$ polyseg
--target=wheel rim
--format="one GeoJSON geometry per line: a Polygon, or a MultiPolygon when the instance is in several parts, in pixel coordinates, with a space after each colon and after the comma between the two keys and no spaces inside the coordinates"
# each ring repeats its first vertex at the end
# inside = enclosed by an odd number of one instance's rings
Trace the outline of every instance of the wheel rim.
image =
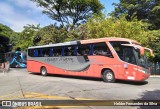
{"type": "Polygon", "coordinates": [[[46,71],[43,67],[42,71],[42,75],[45,75],[46,73],[46,71]]]}
{"type": "Polygon", "coordinates": [[[109,81],[111,81],[113,78],[113,74],[110,72],[109,71],[106,75],[106,79],[109,81]]]}

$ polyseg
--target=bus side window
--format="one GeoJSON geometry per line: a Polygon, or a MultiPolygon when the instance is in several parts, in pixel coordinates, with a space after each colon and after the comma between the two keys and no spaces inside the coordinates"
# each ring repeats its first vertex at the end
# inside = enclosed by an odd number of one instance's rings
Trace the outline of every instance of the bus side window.
{"type": "Polygon", "coordinates": [[[80,45],[78,48],[78,53],[81,55],[89,55],[90,49],[90,45],[80,45]]]}
{"type": "Polygon", "coordinates": [[[77,54],[79,56],[83,55],[82,54],[82,48],[79,46],[78,45],[77,54]]]}
{"type": "MultiPolygon", "coordinates": [[[[34,57],[34,49],[28,49],[28,54],[30,57],[34,57]]],[[[13,58],[13,53],[10,53],[9,56],[9,58],[13,58]]]]}
{"type": "Polygon", "coordinates": [[[36,49],[34,49],[34,57],[38,57],[38,50],[36,49]]]}
{"type": "Polygon", "coordinates": [[[49,57],[49,48],[44,48],[44,57],[49,57]]]}
{"type": "Polygon", "coordinates": [[[67,50],[67,56],[72,56],[72,54],[71,47],[68,47],[67,50]]]}
{"type": "Polygon", "coordinates": [[[65,46],[67,47],[63,47],[62,52],[63,56],[71,56],[72,55],[71,51],[71,47],[69,46],[65,46]]]}
{"type": "Polygon", "coordinates": [[[54,51],[55,49],[54,56],[61,56],[62,52],[62,49],[59,47],[55,47],[54,51]]]}
{"type": "Polygon", "coordinates": [[[54,56],[59,56],[58,51],[57,53],[57,48],[55,48],[54,56]]]}
{"type": "Polygon", "coordinates": [[[71,56],[76,56],[77,54],[77,47],[76,46],[72,46],[70,49],[70,52],[71,56]]]}
{"type": "Polygon", "coordinates": [[[45,50],[42,48],[37,51],[39,51],[38,55],[39,53],[39,57],[43,57],[44,55],[45,50]]]}
{"type": "Polygon", "coordinates": [[[113,58],[113,56],[111,52],[105,42],[101,42],[103,43],[98,43],[94,44],[93,53],[93,55],[98,55],[105,56],[113,58]]]}
{"type": "Polygon", "coordinates": [[[62,47],[61,56],[65,56],[64,52],[66,47],[62,47]]]}
{"type": "Polygon", "coordinates": [[[66,46],[68,47],[65,47],[64,51],[64,55],[67,56],[75,56],[76,55],[74,51],[75,50],[73,45],[72,47],[70,46],[66,46]]]}
{"type": "Polygon", "coordinates": [[[49,56],[51,57],[55,55],[53,55],[54,53],[54,49],[53,48],[49,48],[49,56]]]}
{"type": "Polygon", "coordinates": [[[69,47],[65,47],[64,50],[64,56],[68,56],[69,49],[67,48],[69,47]]]}
{"type": "Polygon", "coordinates": [[[94,45],[92,44],[91,43],[90,48],[89,55],[93,55],[94,45]]]}
{"type": "Polygon", "coordinates": [[[77,56],[77,52],[78,46],[74,46],[72,47],[73,51],[73,56],[77,56]]]}

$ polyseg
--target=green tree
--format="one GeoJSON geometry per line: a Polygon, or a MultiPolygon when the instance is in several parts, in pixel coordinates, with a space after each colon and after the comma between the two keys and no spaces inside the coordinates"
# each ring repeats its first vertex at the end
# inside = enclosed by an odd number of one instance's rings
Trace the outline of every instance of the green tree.
{"type": "Polygon", "coordinates": [[[153,39],[149,39],[149,41],[147,45],[146,46],[150,48],[152,48],[152,49],[154,52],[155,57],[151,59],[153,60],[152,61],[156,62],[160,62],[160,30],[152,30],[154,31],[149,31],[149,33],[150,35],[156,37],[153,39]]]}
{"type": "Polygon", "coordinates": [[[148,37],[146,37],[149,33],[145,30],[147,30],[147,24],[146,24],[141,21],[137,21],[139,20],[135,19],[129,22],[125,19],[125,15],[121,15],[119,19],[117,19],[113,17],[107,18],[104,15],[103,17],[95,16],[95,18],[94,19],[90,19],[88,23],[87,21],[88,32],[89,30],[89,37],[87,38],[94,38],[111,37],[119,37],[133,39],[138,41],[142,43],[145,43],[148,37]]]}
{"type": "Polygon", "coordinates": [[[126,15],[126,19],[130,21],[131,20],[135,17],[139,20],[143,20],[144,21],[152,24],[152,26],[150,26],[150,29],[160,29],[160,19],[159,21],[160,15],[160,1],[158,0],[120,0],[120,3],[114,3],[115,7],[115,11],[112,12],[111,15],[117,17],[121,16],[120,15],[125,13],[126,15]]]}
{"type": "Polygon", "coordinates": [[[37,26],[33,25],[29,25],[29,24],[26,26],[24,26],[24,30],[21,32],[19,34],[16,40],[15,44],[14,49],[16,49],[20,47],[22,50],[26,50],[29,46],[33,46],[33,39],[35,36],[40,27],[39,26],[41,25],[35,25],[37,26]]]}
{"type": "Polygon", "coordinates": [[[65,24],[73,26],[78,25],[79,25],[79,23],[85,22],[87,19],[91,17],[94,13],[99,14],[100,14],[102,9],[104,8],[102,4],[98,1],[100,0],[30,0],[32,1],[36,3],[37,3],[37,5],[44,8],[43,13],[49,16],[50,18],[59,22],[64,26],[65,24]]]}
{"type": "Polygon", "coordinates": [[[2,24],[0,24],[0,34],[1,36],[10,37],[13,32],[13,30],[7,26],[6,26],[2,24]]]}
{"type": "Polygon", "coordinates": [[[142,43],[147,45],[146,41],[155,39],[155,36],[148,32],[149,31],[147,28],[148,24],[141,21],[138,21],[135,17],[135,19],[129,22],[127,21],[125,17],[127,15],[121,15],[119,18],[119,19],[113,17],[107,18],[104,14],[103,16],[99,16],[95,15],[94,18],[89,19],[87,23],[79,26],[77,29],[70,31],[69,31],[67,35],[68,35],[67,40],[77,40],[90,39],[95,38],[112,37],[119,37],[133,39],[138,41],[142,43]]]}
{"type": "Polygon", "coordinates": [[[62,28],[63,27],[58,27],[55,25],[50,25],[42,28],[38,31],[33,39],[33,44],[36,45],[43,45],[53,43],[57,43],[64,42],[67,37],[67,31],[64,27],[62,28]]]}
{"type": "Polygon", "coordinates": [[[87,27],[86,24],[81,24],[79,27],[74,30],[69,31],[67,34],[68,37],[64,40],[66,41],[70,41],[79,40],[83,40],[91,38],[89,36],[89,32],[87,27]]]}
{"type": "Polygon", "coordinates": [[[149,30],[148,27],[149,26],[148,24],[138,20],[135,18],[130,21],[126,20],[125,15],[121,15],[120,17],[119,15],[119,19],[113,17],[107,18],[104,15],[103,17],[95,16],[95,18],[90,19],[89,22],[86,23],[88,34],[86,34],[85,38],[88,39],[95,38],[112,37],[118,37],[127,38],[135,40],[139,42],[144,46],[150,48],[154,51],[155,57],[154,59],[152,56],[152,60],[155,61],[160,61],[160,30],[149,30]]]}
{"type": "Polygon", "coordinates": [[[12,45],[13,41],[13,38],[15,34],[13,30],[9,28],[9,27],[2,24],[0,24],[0,50],[1,54],[3,52],[8,52],[9,51],[9,47],[8,49],[10,42],[12,45]]]}
{"type": "Polygon", "coordinates": [[[160,29],[160,0],[155,0],[155,2],[154,6],[151,11],[149,22],[150,23],[152,24],[152,28],[155,29],[160,29]]]}
{"type": "Polygon", "coordinates": [[[0,53],[4,53],[9,51],[8,46],[9,42],[9,38],[4,36],[1,36],[0,34],[0,53]]]}

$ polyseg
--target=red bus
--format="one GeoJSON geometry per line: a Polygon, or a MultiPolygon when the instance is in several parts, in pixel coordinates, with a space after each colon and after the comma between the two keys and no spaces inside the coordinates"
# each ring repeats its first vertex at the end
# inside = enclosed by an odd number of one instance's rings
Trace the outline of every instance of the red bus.
{"type": "Polygon", "coordinates": [[[27,63],[27,68],[28,72],[39,73],[41,73],[44,77],[48,74],[55,74],[75,76],[101,78],[106,82],[115,82],[116,79],[125,80],[139,81],[143,81],[150,77],[150,70],[148,64],[148,60],[144,52],[145,50],[149,50],[152,55],[152,50],[149,49],[141,46],[138,42],[133,40],[122,38],[100,38],[98,39],[84,40],[67,42],[63,43],[52,44],[40,46],[36,46],[30,47],[28,48],[27,63]]]}

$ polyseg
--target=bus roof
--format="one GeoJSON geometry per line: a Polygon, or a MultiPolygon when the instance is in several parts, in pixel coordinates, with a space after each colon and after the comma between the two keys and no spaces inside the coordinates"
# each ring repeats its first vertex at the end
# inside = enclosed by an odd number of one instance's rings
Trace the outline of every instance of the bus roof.
{"type": "Polygon", "coordinates": [[[125,41],[130,42],[135,44],[140,45],[140,43],[134,40],[125,38],[109,37],[105,38],[100,38],[96,39],[82,40],[80,41],[82,44],[87,43],[99,42],[106,41],[125,41]]]}
{"type": "Polygon", "coordinates": [[[27,48],[29,49],[36,48],[40,48],[45,47],[43,48],[48,47],[53,47],[62,46],[73,45],[77,45],[77,42],[79,41],[69,41],[71,42],[58,43],[45,45],[39,46],[34,46],[27,48]]]}
{"type": "Polygon", "coordinates": [[[106,37],[108,38],[104,38],[92,39],[85,40],[73,41],[61,43],[51,44],[39,46],[34,46],[27,48],[29,49],[36,48],[40,48],[44,47],[42,48],[51,47],[61,46],[74,45],[80,44],[95,43],[99,42],[114,41],[123,41],[130,42],[137,45],[139,45],[141,44],[137,42],[137,41],[125,38],[110,37],[106,37]]]}

